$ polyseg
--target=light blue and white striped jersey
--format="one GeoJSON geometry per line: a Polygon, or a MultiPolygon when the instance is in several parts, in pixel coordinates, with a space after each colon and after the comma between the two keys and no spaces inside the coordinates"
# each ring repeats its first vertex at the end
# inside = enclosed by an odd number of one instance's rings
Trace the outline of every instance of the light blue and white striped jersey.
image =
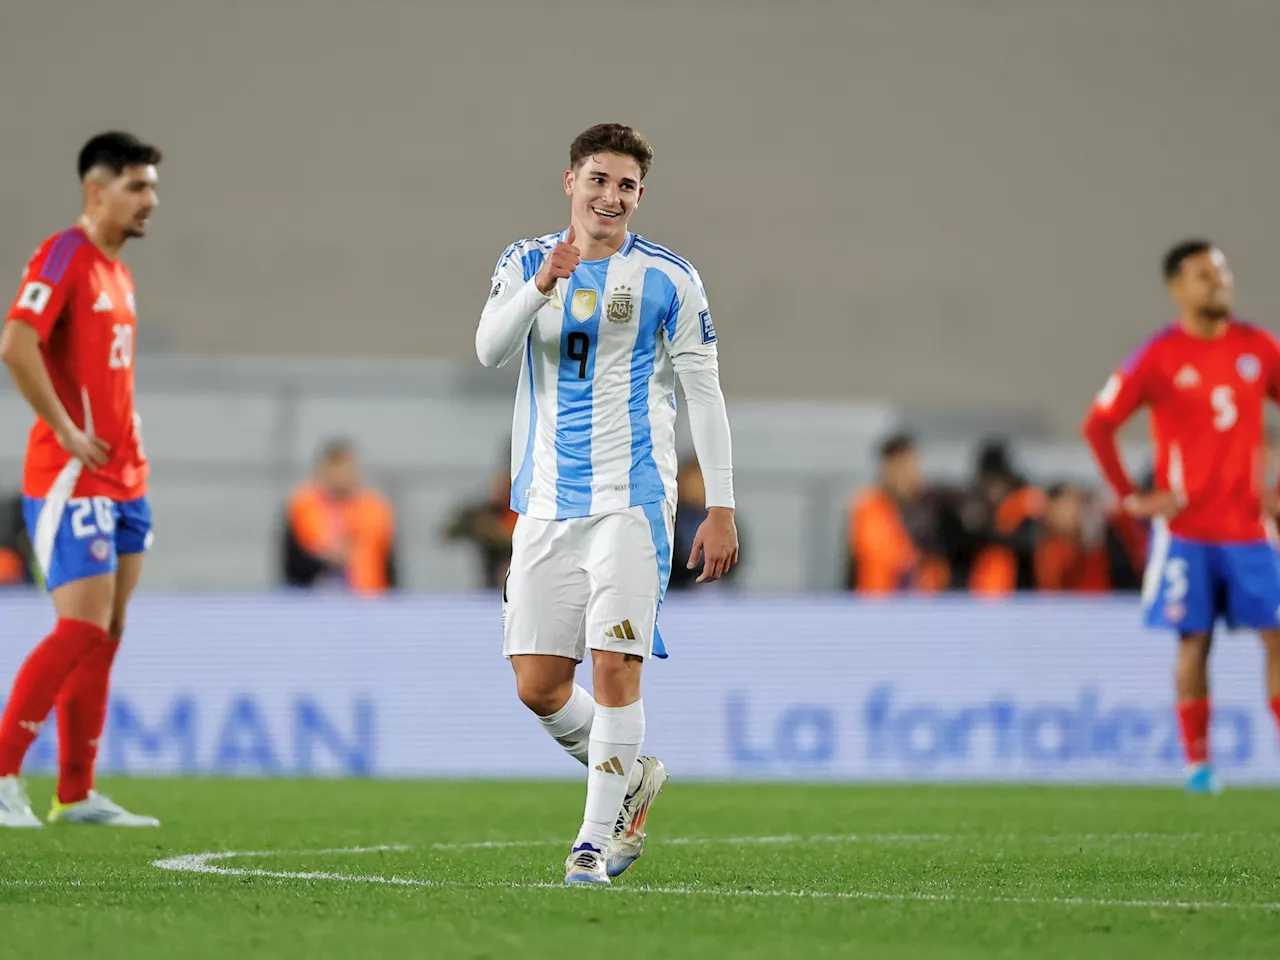
{"type": "MultiPolygon", "coordinates": [[[[702,282],[692,264],[661,246],[630,232],[618,252],[605,260],[581,262],[571,278],[559,280],[551,298],[538,311],[524,348],[512,430],[512,510],[539,519],[577,518],[662,501],[676,502],[675,376],[682,357],[716,363],[716,336],[702,282]]],[[[544,259],[564,237],[563,233],[518,241],[507,248],[494,271],[490,305],[496,306],[522,289],[538,272],[544,259]]]]}

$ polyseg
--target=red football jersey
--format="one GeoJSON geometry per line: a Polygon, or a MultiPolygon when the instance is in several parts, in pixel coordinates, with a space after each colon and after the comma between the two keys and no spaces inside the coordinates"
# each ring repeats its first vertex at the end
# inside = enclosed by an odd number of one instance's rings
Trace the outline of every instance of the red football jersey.
{"type": "MultiPolygon", "coordinates": [[[[28,263],[19,292],[6,319],[27,323],[38,331],[47,370],[61,402],[76,425],[110,444],[109,462],[95,471],[82,470],[69,496],[107,496],[117,500],[131,500],[145,495],[148,467],[141,446],[139,421],[134,408],[134,349],[136,322],[132,275],[122,262],[108,258],[77,226],[45,240],[28,263]]],[[[45,498],[71,459],[58,442],[51,427],[38,417],[30,433],[24,468],[23,491],[28,497],[45,498]]]]}
{"type": "Polygon", "coordinates": [[[1219,337],[1211,340],[1197,338],[1176,324],[1161,331],[1135,352],[1099,393],[1085,422],[1085,433],[1109,482],[1123,498],[1134,489],[1120,461],[1115,442],[1115,431],[1142,405],[1150,407],[1156,489],[1173,491],[1186,506],[1170,521],[1170,532],[1184,538],[1217,543],[1255,541],[1266,537],[1261,507],[1265,468],[1264,410],[1267,397],[1280,401],[1280,345],[1270,333],[1248,323],[1232,319],[1219,337]]]}

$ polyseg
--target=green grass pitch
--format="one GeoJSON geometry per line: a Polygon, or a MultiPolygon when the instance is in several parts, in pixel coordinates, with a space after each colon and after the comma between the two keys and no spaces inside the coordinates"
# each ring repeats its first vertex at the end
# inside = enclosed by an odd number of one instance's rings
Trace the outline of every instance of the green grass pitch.
{"type": "MultiPolygon", "coordinates": [[[[126,806],[162,817],[162,829],[129,831],[69,827],[0,832],[0,958],[347,958],[738,957],[1079,958],[1274,958],[1280,942],[1280,795],[1273,791],[1229,791],[1221,797],[1191,797],[1170,789],[810,786],[670,784],[652,809],[647,854],[610,889],[564,889],[562,864],[581,814],[583,788],[572,783],[118,780],[100,786],[126,806]]],[[[30,790],[40,812],[46,811],[51,784],[36,780],[30,790]]]]}

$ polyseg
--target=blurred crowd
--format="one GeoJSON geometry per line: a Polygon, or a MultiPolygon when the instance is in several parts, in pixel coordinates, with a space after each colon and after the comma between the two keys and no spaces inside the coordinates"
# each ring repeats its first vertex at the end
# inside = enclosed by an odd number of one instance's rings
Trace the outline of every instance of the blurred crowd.
{"type": "Polygon", "coordinates": [[[916,441],[908,434],[888,437],[880,446],[877,482],[856,496],[849,512],[847,582],[851,590],[866,593],[963,591],[997,596],[1022,591],[1049,591],[1091,593],[1139,590],[1147,546],[1148,526],[1128,516],[1093,489],[1068,482],[1035,485],[1015,469],[1005,445],[997,440],[984,444],[978,452],[972,477],[966,485],[952,486],[926,483],[922,473],[916,441]]]}
{"type": "MultiPolygon", "coordinates": [[[[929,483],[923,475],[916,441],[907,433],[885,438],[879,449],[876,481],[855,495],[848,511],[846,584],[850,590],[868,594],[961,591],[992,596],[1027,591],[1107,592],[1139,589],[1147,548],[1148,526],[1127,516],[1095,489],[1068,482],[1033,484],[1016,469],[1003,442],[991,441],[978,450],[971,478],[961,485],[929,483]]],[[[391,499],[365,479],[354,443],[335,438],[320,449],[312,475],[292,490],[282,507],[277,565],[279,583],[287,587],[378,595],[399,587],[396,513],[391,499]]],[[[505,469],[495,472],[474,502],[460,504],[438,532],[441,539],[473,546],[479,582],[491,590],[500,588],[507,574],[516,515],[510,510],[510,477],[505,469]]],[[[695,458],[679,463],[670,591],[691,588],[702,569],[686,567],[694,536],[706,513],[702,477],[695,458]]],[[[0,499],[0,585],[36,584],[30,541],[22,519],[21,499],[16,494],[0,499]]],[[[749,518],[738,517],[744,559],[750,559],[749,518]]],[[[740,567],[711,588],[735,585],[740,567]]]]}
{"type": "MultiPolygon", "coordinates": [[[[319,453],[313,475],[293,490],[285,506],[281,531],[279,565],[281,583],[294,589],[337,590],[373,595],[394,591],[398,585],[395,511],[388,497],[365,481],[354,443],[336,438],[325,445],[319,453]]],[[[510,564],[516,515],[510,508],[510,474],[500,469],[490,478],[483,495],[458,507],[439,532],[443,540],[473,545],[481,584],[488,589],[500,589],[510,564]]],[[[697,461],[691,458],[680,463],[677,478],[677,498],[669,591],[691,587],[701,572],[700,560],[691,570],[687,565],[696,531],[707,515],[702,477],[697,461]]],[[[722,586],[735,583],[739,572],[735,569],[717,583],[722,586]]],[[[745,539],[739,523],[740,542],[745,539]]]]}

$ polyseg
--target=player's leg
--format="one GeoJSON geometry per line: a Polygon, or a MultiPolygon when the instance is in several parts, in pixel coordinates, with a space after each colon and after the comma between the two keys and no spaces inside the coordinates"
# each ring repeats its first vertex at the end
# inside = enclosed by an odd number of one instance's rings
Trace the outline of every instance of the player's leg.
{"type": "Polygon", "coordinates": [[[127,608],[142,573],[144,556],[151,543],[151,511],[146,497],[114,505],[114,537],[118,557],[116,585],[108,628],[108,641],[87,654],[61,687],[56,702],[59,733],[59,776],[50,822],[131,827],[150,827],[160,825],[154,817],[134,815],[92,789],[99,742],[105,722],[111,671],[125,627],[127,608]]]}
{"type": "Polygon", "coordinates": [[[58,728],[59,766],[56,799],[60,806],[86,800],[93,785],[93,765],[105,715],[109,671],[116,654],[123,629],[124,609],[140,575],[142,564],[142,553],[119,556],[112,615],[108,628],[108,641],[97,646],[84,657],[60,687],[55,703],[58,728]]]}
{"type": "Polygon", "coordinates": [[[548,734],[578,761],[586,765],[588,740],[595,704],[589,693],[573,682],[577,665],[585,654],[583,627],[588,587],[586,578],[571,556],[572,521],[543,521],[520,517],[514,530],[512,558],[503,591],[504,655],[510,659],[515,674],[518,696],[537,718],[548,734]]]}
{"type": "Polygon", "coordinates": [[[1266,692],[1273,715],[1280,724],[1280,558],[1271,543],[1261,542],[1253,544],[1220,547],[1228,590],[1228,613],[1230,621],[1235,626],[1257,630],[1266,649],[1266,692]]]}
{"type": "Polygon", "coordinates": [[[594,581],[586,618],[587,644],[591,650],[596,708],[589,745],[588,789],[583,822],[567,867],[566,882],[601,882],[592,864],[586,868],[584,852],[604,852],[606,874],[615,876],[625,871],[641,853],[648,807],[666,780],[665,768],[654,758],[639,758],[646,728],[641,683],[643,663],[654,651],[657,612],[670,562],[670,531],[660,504],[650,510],[640,507],[597,518],[587,550],[587,567],[594,581]]]}
{"type": "Polygon", "coordinates": [[[118,557],[115,592],[108,631],[109,641],[90,651],[64,683],[56,700],[59,734],[59,775],[51,820],[70,823],[88,823],[122,826],[157,826],[155,818],[134,816],[92,790],[99,742],[106,719],[111,670],[124,632],[127,608],[141,576],[144,555],[151,541],[151,512],[146,498],[115,505],[115,538],[118,557]]]}
{"type": "Polygon", "coordinates": [[[0,825],[30,825],[33,818],[18,776],[26,753],[52,709],[59,690],[85,656],[109,641],[108,632],[114,596],[117,559],[112,538],[100,532],[95,501],[86,498],[60,502],[28,499],[24,505],[27,528],[33,532],[33,546],[44,581],[51,594],[57,620],[51,633],[29,654],[16,675],[0,725],[0,825]]]}
{"type": "Polygon", "coordinates": [[[1271,711],[1279,727],[1280,725],[1280,630],[1274,629],[1259,631],[1267,651],[1267,664],[1266,689],[1271,711]]]}
{"type": "Polygon", "coordinates": [[[1208,682],[1208,662],[1212,641],[1212,634],[1208,633],[1183,634],[1180,638],[1175,674],[1178,719],[1187,767],[1187,789],[1193,792],[1214,791],[1217,785],[1209,765],[1209,726],[1211,710],[1208,682]]]}
{"type": "Polygon", "coordinates": [[[1180,638],[1175,671],[1176,710],[1186,761],[1186,788],[1194,793],[1217,789],[1217,785],[1209,760],[1209,738],[1210,700],[1207,676],[1207,665],[1213,629],[1220,609],[1218,581],[1210,549],[1207,545],[1170,537],[1166,528],[1159,524],[1153,531],[1150,555],[1143,585],[1143,600],[1146,624],[1151,627],[1173,630],[1180,638]]]}

